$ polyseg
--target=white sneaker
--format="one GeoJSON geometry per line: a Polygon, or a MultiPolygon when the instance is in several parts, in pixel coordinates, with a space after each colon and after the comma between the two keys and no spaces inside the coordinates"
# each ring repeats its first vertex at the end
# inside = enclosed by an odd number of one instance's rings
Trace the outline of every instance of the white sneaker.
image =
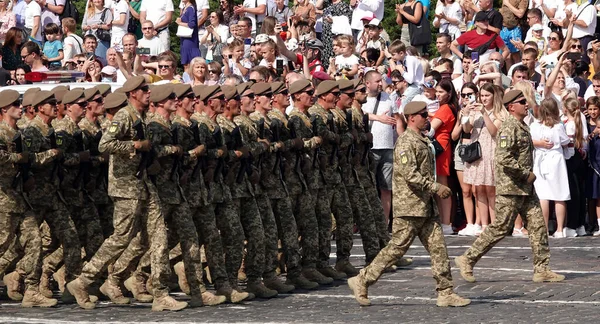
{"type": "Polygon", "coordinates": [[[593,232],[593,236],[600,236],[600,230],[598,231],[593,232]]]}
{"type": "Polygon", "coordinates": [[[579,237],[587,235],[587,233],[584,225],[581,226],[576,229],[577,236],[579,236],[579,237]]]}
{"type": "Polygon", "coordinates": [[[555,233],[550,237],[557,238],[565,238],[565,234],[564,236],[563,231],[555,231],[555,233]]]}
{"type": "Polygon", "coordinates": [[[569,227],[564,227],[563,230],[563,236],[566,237],[577,237],[578,235],[576,230],[575,229],[567,228],[569,227]]]}
{"type": "Polygon", "coordinates": [[[474,236],[475,228],[476,228],[474,224],[467,224],[467,226],[458,232],[458,235],[461,236],[474,236]]]}
{"type": "Polygon", "coordinates": [[[451,225],[442,224],[443,235],[452,235],[454,234],[454,230],[453,230],[451,225]]]}
{"type": "Polygon", "coordinates": [[[518,229],[516,228],[513,229],[513,233],[512,236],[515,237],[528,237],[528,233],[527,235],[523,230],[525,229],[522,227],[518,229]]]}

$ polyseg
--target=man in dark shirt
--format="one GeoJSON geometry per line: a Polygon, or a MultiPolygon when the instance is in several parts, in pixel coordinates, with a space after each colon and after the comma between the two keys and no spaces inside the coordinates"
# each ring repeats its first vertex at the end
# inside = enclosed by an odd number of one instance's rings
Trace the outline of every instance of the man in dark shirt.
{"type": "Polygon", "coordinates": [[[480,0],[479,3],[480,11],[486,14],[487,19],[489,23],[488,30],[499,34],[502,28],[503,24],[503,17],[498,11],[493,8],[493,0],[480,0]]]}

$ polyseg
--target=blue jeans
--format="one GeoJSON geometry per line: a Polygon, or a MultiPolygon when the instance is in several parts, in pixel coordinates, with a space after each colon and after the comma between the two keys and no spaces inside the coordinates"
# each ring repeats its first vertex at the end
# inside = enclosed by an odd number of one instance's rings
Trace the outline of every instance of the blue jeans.
{"type": "Polygon", "coordinates": [[[100,57],[104,59],[106,59],[106,53],[108,49],[109,47],[110,49],[110,43],[108,42],[102,41],[98,41],[97,45],[98,44],[94,54],[98,57],[100,57]]]}

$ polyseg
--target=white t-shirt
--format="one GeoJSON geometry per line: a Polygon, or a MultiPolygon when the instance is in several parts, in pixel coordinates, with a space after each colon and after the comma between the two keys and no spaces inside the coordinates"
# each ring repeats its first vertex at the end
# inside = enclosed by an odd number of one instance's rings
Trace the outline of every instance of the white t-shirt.
{"type": "MultiPolygon", "coordinates": [[[[264,14],[260,15],[257,15],[249,13],[245,13],[245,17],[249,17],[252,22],[252,32],[254,33],[258,33],[256,29],[256,21],[261,22],[264,20],[265,16],[264,14]]],[[[243,7],[248,8],[255,8],[261,5],[267,5],[267,0],[244,0],[243,5],[243,7]]]]}
{"type": "Polygon", "coordinates": [[[362,1],[357,1],[358,3],[354,9],[352,15],[351,28],[358,30],[363,30],[364,27],[361,19],[368,15],[374,15],[376,19],[383,20],[384,8],[384,0],[360,0],[362,1]]]}
{"type": "MultiPolygon", "coordinates": [[[[54,23],[58,25],[59,27],[61,26],[61,22],[59,17],[60,16],[55,13],[45,8],[42,10],[41,19],[41,28],[43,29],[46,25],[50,23],[54,23]]],[[[60,5],[64,6],[66,2],[66,0],[47,0],[47,3],[51,5],[62,6],[60,5]]],[[[34,0],[31,2],[36,1],[34,0]]]]}
{"type": "MultiPolygon", "coordinates": [[[[449,5],[444,6],[440,2],[440,5],[436,6],[435,13],[439,14],[443,12],[447,17],[461,21],[463,20],[463,16],[462,9],[459,3],[456,1],[449,5]]],[[[436,17],[433,21],[437,20],[440,21],[440,25],[439,30],[440,33],[447,33],[454,39],[458,38],[462,34],[458,25],[454,25],[449,23],[446,19],[441,19],[441,20],[436,17]]]]}
{"type": "Polygon", "coordinates": [[[338,71],[340,71],[345,68],[350,71],[353,65],[358,65],[359,63],[359,59],[356,55],[352,54],[352,55],[348,57],[344,57],[343,55],[339,55],[335,57],[335,64],[338,71]]]}
{"type": "MultiPolygon", "coordinates": [[[[594,34],[596,29],[597,21],[597,11],[594,5],[588,5],[587,1],[582,1],[582,4],[575,10],[573,10],[573,15],[578,16],[578,20],[584,21],[587,25],[587,27],[581,27],[577,25],[574,25],[572,38],[577,39],[594,34]]],[[[563,29],[563,34],[566,35],[566,29],[563,29]]]]}
{"type": "Polygon", "coordinates": [[[118,26],[113,24],[111,28],[111,45],[122,44],[122,38],[128,31],[128,26],[130,15],[129,4],[128,6],[127,2],[122,0],[117,3],[113,1],[108,3],[106,7],[112,10],[114,20],[119,20],[121,14],[125,14],[126,16],[124,25],[118,26]]]}
{"type": "Polygon", "coordinates": [[[158,23],[165,19],[167,12],[174,12],[174,6],[172,0],[142,0],[140,8],[140,12],[145,11],[146,13],[146,19],[152,21],[155,27],[156,27],[158,23]]]}
{"type": "MultiPolygon", "coordinates": [[[[394,149],[394,128],[390,125],[385,124],[377,121],[373,121],[371,129],[371,133],[373,134],[373,149],[394,149]]],[[[393,105],[388,94],[385,92],[381,92],[379,104],[377,110],[377,115],[385,115],[391,116],[394,112],[393,105]]],[[[373,113],[375,106],[377,97],[367,97],[367,102],[362,107],[363,113],[373,113]]]]}
{"type": "MultiPolygon", "coordinates": [[[[41,8],[39,4],[35,1],[31,1],[26,7],[25,16],[25,27],[30,29],[33,28],[34,22],[34,17],[41,17],[41,8]]],[[[41,21],[40,22],[39,27],[36,34],[31,36],[38,41],[42,42],[41,30],[43,29],[43,25],[41,21]]]]}
{"type": "Polygon", "coordinates": [[[72,35],[65,36],[63,42],[64,59],[62,60],[63,66],[65,61],[71,59],[78,54],[82,54],[84,50],[83,45],[83,41],[81,37],[75,34],[70,34],[72,35]]]}
{"type": "MultiPolygon", "coordinates": [[[[283,56],[279,55],[281,56],[278,56],[274,62],[273,61],[272,68],[275,69],[276,67],[276,61],[279,60],[283,61],[283,65],[284,67],[287,66],[288,62],[288,59],[283,56]]],[[[269,65],[266,59],[265,60],[264,58],[260,61],[259,66],[263,66],[268,67],[269,65]]]]}
{"type": "Polygon", "coordinates": [[[150,55],[154,56],[162,53],[166,51],[166,50],[162,41],[156,36],[153,37],[153,38],[149,40],[144,37],[138,40],[138,48],[149,48],[150,50],[150,55]]]}

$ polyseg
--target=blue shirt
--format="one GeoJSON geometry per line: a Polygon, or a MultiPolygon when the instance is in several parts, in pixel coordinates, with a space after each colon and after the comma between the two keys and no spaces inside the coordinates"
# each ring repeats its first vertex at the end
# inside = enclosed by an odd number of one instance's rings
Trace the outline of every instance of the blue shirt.
{"type": "MultiPolygon", "coordinates": [[[[53,58],[58,57],[59,53],[59,51],[63,50],[63,47],[61,41],[57,40],[53,40],[55,41],[47,41],[44,43],[43,50],[44,55],[49,58],[53,58]]],[[[60,64],[60,62],[56,62],[56,63],[60,64]]]]}
{"type": "Polygon", "coordinates": [[[428,16],[428,12],[430,8],[430,0],[418,0],[418,2],[422,3],[423,6],[427,7],[427,9],[425,13],[427,18],[428,16]]]}

